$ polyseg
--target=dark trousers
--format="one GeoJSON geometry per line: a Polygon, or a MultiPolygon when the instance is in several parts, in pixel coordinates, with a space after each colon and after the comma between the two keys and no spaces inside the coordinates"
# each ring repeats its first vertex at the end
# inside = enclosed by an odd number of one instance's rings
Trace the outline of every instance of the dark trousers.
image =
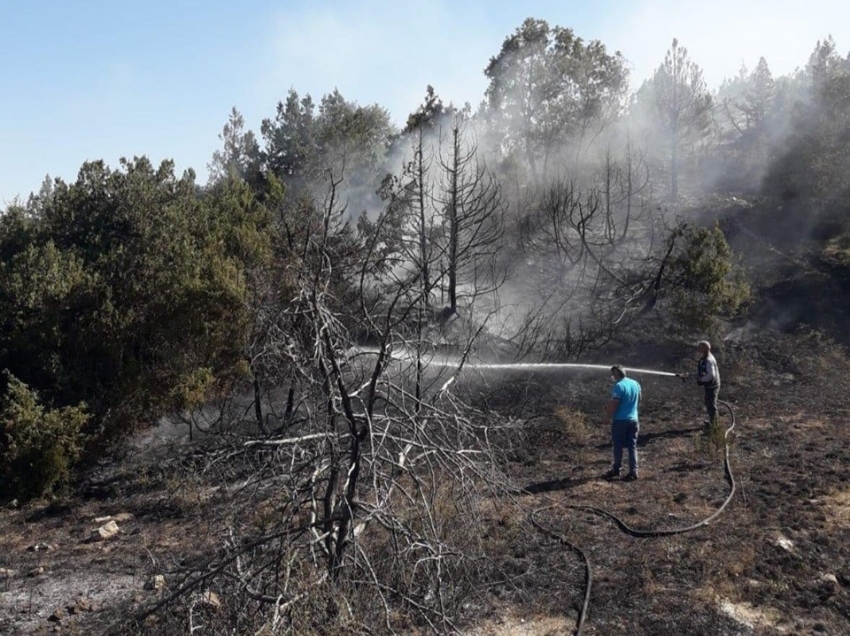
{"type": "Polygon", "coordinates": [[[613,471],[618,474],[621,469],[623,450],[628,449],[628,456],[630,472],[637,474],[638,468],[637,443],[639,431],[639,425],[638,421],[632,420],[613,420],[612,425],[613,459],[613,471]]]}
{"type": "Polygon", "coordinates": [[[713,425],[716,421],[718,409],[718,400],[719,386],[712,387],[710,386],[705,386],[705,406],[709,420],[713,425]]]}

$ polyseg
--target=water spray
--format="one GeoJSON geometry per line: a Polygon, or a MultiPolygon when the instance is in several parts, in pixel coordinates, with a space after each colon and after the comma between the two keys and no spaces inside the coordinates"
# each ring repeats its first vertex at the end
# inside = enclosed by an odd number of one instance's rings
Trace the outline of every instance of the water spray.
{"type": "MultiPolygon", "coordinates": [[[[437,359],[426,356],[421,360],[426,367],[457,368],[456,372],[441,386],[440,393],[445,392],[456,380],[458,375],[465,369],[476,370],[507,370],[538,372],[553,372],[573,370],[580,370],[609,372],[612,365],[607,365],[576,363],[551,363],[541,362],[519,363],[514,362],[504,363],[488,363],[468,362],[462,359],[437,359]]],[[[666,377],[683,377],[679,374],[643,368],[627,368],[626,372],[642,375],[652,375],[666,377]]],[[[415,359],[413,352],[404,349],[391,351],[390,358],[399,361],[411,361],[415,359]]],[[[357,348],[348,352],[348,359],[361,355],[374,355],[380,352],[377,348],[357,348]]]]}
{"type": "MultiPolygon", "coordinates": [[[[610,371],[611,366],[590,364],[572,363],[470,363],[463,366],[466,368],[484,370],[509,370],[546,371],[577,370],[610,371]]],[[[647,369],[633,368],[627,368],[626,371],[632,373],[670,377],[678,377],[675,373],[647,369]]],[[[441,387],[440,392],[444,392],[454,381],[462,369],[460,369],[441,387]]],[[[437,361],[429,364],[444,367],[455,366],[447,361],[437,361]]]]}
{"type": "MultiPolygon", "coordinates": [[[[422,361],[425,366],[442,368],[459,367],[459,369],[498,370],[543,371],[585,370],[609,372],[612,365],[607,365],[576,363],[557,363],[539,362],[519,363],[515,362],[497,363],[488,363],[468,362],[446,358],[442,359],[437,359],[427,356],[422,356],[422,361]]],[[[682,377],[682,375],[670,372],[648,369],[627,367],[626,371],[630,373],[668,377],[682,377]]],[[[406,350],[393,350],[390,355],[391,359],[399,361],[414,361],[414,354],[406,350]]],[[[380,352],[377,348],[357,348],[349,351],[347,357],[351,358],[362,355],[375,355],[380,352]]]]}
{"type": "MultiPolygon", "coordinates": [[[[573,363],[468,363],[463,367],[474,369],[499,370],[557,371],[574,369],[595,370],[607,372],[611,370],[611,365],[604,365],[573,363]]],[[[639,368],[626,368],[626,372],[670,377],[678,377],[675,373],[639,368]]],[[[436,361],[429,364],[443,367],[454,366],[450,361],[436,361]]]]}

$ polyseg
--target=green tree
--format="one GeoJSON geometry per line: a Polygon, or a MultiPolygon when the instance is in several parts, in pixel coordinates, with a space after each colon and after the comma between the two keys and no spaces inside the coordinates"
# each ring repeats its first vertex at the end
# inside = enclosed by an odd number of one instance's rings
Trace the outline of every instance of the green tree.
{"type": "Polygon", "coordinates": [[[691,331],[715,333],[720,319],[731,317],[750,300],[751,292],[743,271],[734,261],[731,249],[720,227],[707,228],[683,226],[676,230],[670,238],[672,247],[665,277],[673,317],[691,331]]]}
{"type": "Polygon", "coordinates": [[[54,405],[90,404],[94,432],[122,433],[139,421],[149,422],[165,411],[186,407],[202,399],[212,380],[227,378],[244,356],[244,340],[249,321],[248,297],[251,275],[270,257],[269,212],[243,180],[234,179],[202,197],[191,172],[176,178],[171,161],[154,168],[146,158],[122,161],[121,170],[111,170],[101,162],[85,163],[73,185],[57,180],[53,188],[32,200],[28,211],[5,216],[0,224],[0,319],[5,328],[0,335],[0,363],[54,405]]]}
{"type": "Polygon", "coordinates": [[[782,129],[779,90],[767,63],[763,56],[751,73],[743,66],[735,78],[723,82],[714,99],[718,107],[717,127],[719,133],[718,137],[717,158],[720,163],[718,170],[723,179],[721,183],[737,191],[758,191],[771,150],[775,143],[776,129],[782,129]]]}
{"type": "Polygon", "coordinates": [[[362,196],[373,193],[380,180],[380,173],[391,139],[395,133],[387,111],[377,105],[363,106],[347,101],[338,90],[324,96],[317,109],[311,97],[300,98],[296,91],[291,90],[285,102],[278,103],[276,119],[264,119],[261,130],[266,143],[265,156],[267,168],[287,185],[294,188],[297,196],[311,184],[315,186],[330,171],[337,175],[347,175],[349,189],[358,191],[362,196]]]}
{"type": "Polygon", "coordinates": [[[432,134],[438,132],[441,125],[457,114],[457,110],[453,105],[445,106],[440,98],[436,93],[433,86],[428,85],[423,103],[412,113],[408,117],[405,127],[402,131],[403,135],[419,131],[432,134]]]}
{"type": "Polygon", "coordinates": [[[777,158],[770,166],[764,184],[766,193],[786,198],[812,197],[829,202],[839,214],[844,210],[848,188],[846,176],[850,167],[850,146],[847,142],[850,131],[850,58],[846,59],[837,54],[834,42],[829,38],[817,43],[804,73],[796,78],[796,83],[803,89],[785,108],[790,111],[789,124],[790,133],[777,153],[777,158]]]}
{"type": "Polygon", "coordinates": [[[557,26],[551,27],[546,21],[529,18],[503,43],[499,54],[491,59],[485,71],[490,81],[487,91],[487,108],[497,136],[507,154],[522,153],[535,181],[546,177],[559,149],[570,148],[565,158],[573,160],[582,156],[592,142],[619,117],[625,106],[628,74],[624,59],[619,52],[610,55],[600,41],[585,42],[570,29],[557,26]]]}
{"type": "Polygon", "coordinates": [[[244,118],[235,107],[231,111],[228,121],[219,137],[223,144],[222,148],[214,152],[212,159],[208,166],[211,182],[216,183],[233,176],[245,179],[250,183],[256,184],[259,176],[262,158],[259,145],[252,131],[245,129],[244,118]]]}
{"type": "Polygon", "coordinates": [[[275,120],[264,119],[261,126],[261,132],[265,142],[265,161],[267,168],[279,177],[284,179],[300,174],[306,169],[308,160],[316,153],[315,130],[315,105],[310,95],[301,98],[295,90],[291,89],[287,95],[286,100],[278,103],[275,120]]]}
{"type": "Polygon", "coordinates": [[[680,46],[675,38],[663,61],[655,72],[649,84],[649,98],[655,122],[667,145],[670,171],[670,197],[674,201],[678,199],[680,170],[683,154],[708,135],[712,105],[712,99],[704,80],[699,66],[690,59],[686,48],[680,46]]]}
{"type": "Polygon", "coordinates": [[[82,431],[89,418],[85,405],[53,409],[44,406],[36,393],[5,370],[0,378],[0,498],[28,498],[51,494],[68,482],[72,467],[83,451],[82,431]]]}

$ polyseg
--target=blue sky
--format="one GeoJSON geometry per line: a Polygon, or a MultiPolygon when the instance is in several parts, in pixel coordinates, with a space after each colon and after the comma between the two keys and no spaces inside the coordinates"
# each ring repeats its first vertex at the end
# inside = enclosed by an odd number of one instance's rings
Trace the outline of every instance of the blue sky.
{"type": "Polygon", "coordinates": [[[46,174],[72,181],[84,160],[103,159],[114,166],[121,156],[148,155],[154,162],[174,158],[178,169],[194,168],[201,183],[206,181],[206,164],[219,145],[218,136],[232,106],[240,110],[256,133],[263,118],[274,116],[275,106],[291,87],[318,98],[337,87],[346,98],[362,103],[380,103],[400,124],[421,100],[428,83],[447,101],[479,103],[487,84],[482,70],[504,41],[528,16],[571,28],[584,39],[600,39],[610,50],[620,50],[631,63],[634,88],[660,63],[674,36],[687,47],[712,86],[735,73],[743,62],[752,68],[763,54],[776,74],[785,74],[804,64],[816,41],[832,33],[842,55],[850,52],[850,2],[843,0],[684,0],[506,1],[422,0],[415,2],[376,0],[229,0],[136,0],[123,2],[96,0],[0,0],[0,22],[5,26],[0,49],[0,206],[38,189],[46,174]]]}

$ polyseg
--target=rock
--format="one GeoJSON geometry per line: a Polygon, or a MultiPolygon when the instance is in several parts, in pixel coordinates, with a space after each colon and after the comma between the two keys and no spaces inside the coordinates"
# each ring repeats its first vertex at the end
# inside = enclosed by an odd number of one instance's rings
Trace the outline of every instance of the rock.
{"type": "Polygon", "coordinates": [[[94,606],[91,600],[85,597],[82,597],[76,600],[75,606],[82,611],[93,611],[94,606]]]}
{"type": "Polygon", "coordinates": [[[101,526],[93,531],[90,537],[90,541],[95,542],[104,541],[114,537],[120,532],[119,528],[117,524],[114,520],[110,520],[110,521],[101,526]]]}
{"type": "Polygon", "coordinates": [[[823,573],[819,578],[819,583],[821,588],[830,595],[834,595],[839,592],[840,586],[838,579],[835,574],[823,573]]]}
{"type": "Polygon", "coordinates": [[[201,602],[209,608],[218,611],[221,607],[221,602],[220,598],[217,593],[207,590],[201,596],[201,602]]]}
{"type": "Polygon", "coordinates": [[[17,575],[18,572],[15,570],[7,568],[0,568],[0,579],[4,579],[11,578],[17,575]]]}
{"type": "Polygon", "coordinates": [[[776,540],[776,544],[783,549],[789,552],[793,553],[794,549],[794,543],[790,540],[785,537],[780,535],[776,540]]]}
{"type": "Polygon", "coordinates": [[[29,571],[27,574],[28,577],[33,578],[39,576],[43,574],[45,570],[43,566],[39,566],[29,571]]]}
{"type": "Polygon", "coordinates": [[[64,613],[61,608],[57,608],[48,618],[47,620],[51,622],[60,623],[65,617],[64,613]]]}
{"type": "Polygon", "coordinates": [[[164,575],[158,574],[152,577],[144,584],[144,589],[149,590],[154,590],[159,591],[164,589],[166,585],[165,579],[164,575]]]}
{"type": "Polygon", "coordinates": [[[91,601],[91,600],[85,597],[80,597],[64,609],[71,615],[94,611],[94,606],[91,601]]]}

